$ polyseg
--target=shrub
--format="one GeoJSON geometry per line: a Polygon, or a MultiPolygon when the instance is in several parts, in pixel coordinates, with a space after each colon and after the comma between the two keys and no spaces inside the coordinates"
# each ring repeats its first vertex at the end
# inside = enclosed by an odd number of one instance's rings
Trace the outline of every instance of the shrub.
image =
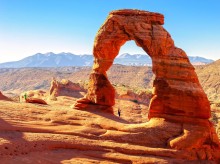
{"type": "Polygon", "coordinates": [[[219,102],[215,104],[216,107],[220,107],[220,102],[219,102]]]}
{"type": "Polygon", "coordinates": [[[132,102],[137,103],[138,103],[138,100],[134,99],[136,100],[131,100],[132,102]]]}

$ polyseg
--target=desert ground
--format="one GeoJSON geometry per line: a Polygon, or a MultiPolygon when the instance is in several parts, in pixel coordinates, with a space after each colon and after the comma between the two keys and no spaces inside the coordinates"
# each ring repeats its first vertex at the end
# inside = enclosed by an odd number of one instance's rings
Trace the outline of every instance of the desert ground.
{"type": "MultiPolygon", "coordinates": [[[[67,97],[59,97],[59,100],[48,105],[44,105],[24,103],[5,101],[0,101],[1,123],[1,131],[0,135],[1,139],[1,162],[6,163],[72,163],[126,163],[146,161],[154,163],[159,162],[171,161],[175,162],[176,160],[172,158],[172,151],[160,149],[163,151],[167,151],[167,155],[161,156],[154,152],[154,148],[148,148],[141,146],[120,142],[111,141],[106,135],[108,133],[120,134],[123,127],[135,126],[135,122],[145,122],[146,118],[142,118],[141,114],[138,114],[137,109],[127,109],[127,106],[123,106],[121,117],[118,117],[116,110],[114,115],[97,111],[84,111],[74,110],[69,107],[76,99],[67,97]],[[142,155],[138,155],[140,151],[142,155]]],[[[128,101],[122,103],[132,106],[136,106],[137,104],[128,101]]],[[[178,159],[178,161],[185,161],[182,159],[178,159]]]]}
{"type": "MultiPolygon", "coordinates": [[[[151,96],[151,88],[153,76],[151,71],[145,67],[138,69],[132,66],[116,66],[112,68],[108,74],[116,90],[116,103],[113,108],[114,114],[92,109],[83,111],[70,108],[78,98],[82,97],[86,94],[87,84],[86,80],[89,74],[89,68],[84,69],[80,69],[71,76],[73,80],[79,82],[82,88],[78,88],[79,84],[73,83],[72,91],[64,86],[54,100],[49,97],[50,80],[56,75],[59,79],[64,78],[70,75],[70,71],[74,68],[47,69],[46,73],[42,74],[45,69],[37,69],[34,75],[29,73],[36,68],[8,69],[1,69],[2,77],[7,77],[8,82],[16,78],[18,79],[17,84],[9,83],[12,89],[1,92],[10,98],[8,99],[0,100],[0,135],[1,163],[102,163],[200,163],[205,154],[193,152],[202,158],[196,158],[192,151],[187,153],[180,150],[169,149],[163,145],[144,146],[159,138],[162,142],[169,131],[175,131],[176,127],[172,125],[170,129],[163,130],[165,133],[160,134],[152,129],[152,133],[155,138],[150,137],[144,132],[145,128],[148,124],[148,107],[151,96]],[[48,104],[26,103],[18,96],[33,92],[27,89],[34,90],[33,96],[40,93],[46,94],[42,97],[48,104]],[[133,75],[138,73],[141,78],[130,80],[133,75]],[[146,89],[138,85],[144,83],[144,79],[149,79],[145,85],[146,89]],[[121,109],[121,114],[119,118],[117,109],[121,109]],[[72,94],[75,88],[78,94],[72,94]],[[146,92],[145,96],[140,94],[146,92]],[[40,76],[42,78],[33,79],[40,76]],[[33,89],[43,89],[43,91],[33,89]]],[[[210,118],[220,139],[220,108],[217,101],[218,94],[204,85],[209,97],[215,99],[211,104],[212,117],[210,118]]],[[[215,80],[201,80],[208,77],[209,70],[212,70],[212,65],[197,67],[197,72],[203,85],[207,81],[209,86],[212,87],[215,80]]],[[[202,162],[209,163],[216,163],[213,161],[207,161],[203,159],[202,162]]],[[[151,120],[156,124],[161,124],[156,120],[151,120]]],[[[5,79],[1,82],[4,83],[5,79]]]]}
{"type": "MultiPolygon", "coordinates": [[[[183,153],[179,150],[175,150],[163,148],[147,147],[143,146],[144,128],[147,122],[147,111],[145,105],[135,103],[131,101],[123,100],[117,100],[118,105],[120,101],[121,113],[121,117],[118,116],[117,111],[118,106],[116,105],[114,109],[114,114],[107,113],[95,110],[85,111],[71,109],[70,106],[75,102],[75,98],[60,96],[57,101],[52,102],[47,105],[36,104],[7,101],[0,101],[0,111],[1,115],[0,124],[0,149],[1,163],[61,163],[189,163],[189,160],[185,160],[186,156],[189,158],[191,154],[183,153]],[[133,106],[133,108],[128,108],[128,106],[133,106]],[[140,105],[143,110],[140,110],[140,105]],[[130,143],[126,141],[132,141],[130,143]],[[126,137],[131,137],[130,139],[126,137]]],[[[154,138],[145,138],[146,142],[150,142],[154,138]]],[[[160,137],[162,141],[163,136],[158,136],[155,131],[155,138],[160,137]]],[[[158,121],[154,119],[155,123],[158,121]]]]}

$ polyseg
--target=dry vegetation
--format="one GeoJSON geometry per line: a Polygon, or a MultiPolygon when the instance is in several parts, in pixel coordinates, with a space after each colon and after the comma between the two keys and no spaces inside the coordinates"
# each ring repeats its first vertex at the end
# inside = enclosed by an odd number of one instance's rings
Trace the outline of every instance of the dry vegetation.
{"type": "MultiPolygon", "coordinates": [[[[38,89],[44,89],[48,90],[49,88],[52,77],[55,77],[59,80],[63,79],[68,79],[72,81],[77,83],[81,83],[85,86],[88,81],[91,68],[89,67],[66,67],[62,68],[32,68],[10,69],[0,69],[0,74],[1,78],[0,85],[0,90],[7,94],[12,93],[21,93],[22,91],[38,89]]],[[[151,89],[154,76],[151,67],[144,66],[134,67],[136,66],[131,66],[113,65],[108,72],[108,76],[112,84],[128,86],[134,89],[151,89]]],[[[207,94],[210,101],[216,103],[220,103],[220,60],[215,62],[208,65],[200,66],[196,66],[196,72],[199,78],[201,84],[207,94]]]]}
{"type": "Polygon", "coordinates": [[[206,93],[207,94],[210,101],[215,103],[219,103],[220,101],[220,60],[217,60],[217,61],[207,65],[201,66],[196,67],[196,72],[199,78],[201,84],[206,93]]]}

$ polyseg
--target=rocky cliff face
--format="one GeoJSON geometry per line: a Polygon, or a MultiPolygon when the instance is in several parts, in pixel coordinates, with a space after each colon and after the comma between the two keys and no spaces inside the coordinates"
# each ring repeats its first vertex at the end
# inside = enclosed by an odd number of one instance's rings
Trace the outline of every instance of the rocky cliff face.
{"type": "Polygon", "coordinates": [[[201,84],[203,87],[203,88],[208,96],[210,101],[213,102],[220,102],[220,67],[220,60],[218,60],[214,62],[205,66],[199,66],[196,70],[197,73],[201,84]]]}

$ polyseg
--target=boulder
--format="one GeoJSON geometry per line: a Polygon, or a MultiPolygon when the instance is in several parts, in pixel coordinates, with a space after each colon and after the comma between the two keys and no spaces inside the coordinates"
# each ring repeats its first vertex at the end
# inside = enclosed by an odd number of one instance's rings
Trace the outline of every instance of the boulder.
{"type": "Polygon", "coordinates": [[[34,103],[47,105],[47,102],[44,100],[37,98],[27,98],[26,102],[29,103],[34,103]]]}
{"type": "Polygon", "coordinates": [[[0,100],[12,101],[11,100],[11,99],[2,94],[1,90],[0,93],[0,100]]]}

